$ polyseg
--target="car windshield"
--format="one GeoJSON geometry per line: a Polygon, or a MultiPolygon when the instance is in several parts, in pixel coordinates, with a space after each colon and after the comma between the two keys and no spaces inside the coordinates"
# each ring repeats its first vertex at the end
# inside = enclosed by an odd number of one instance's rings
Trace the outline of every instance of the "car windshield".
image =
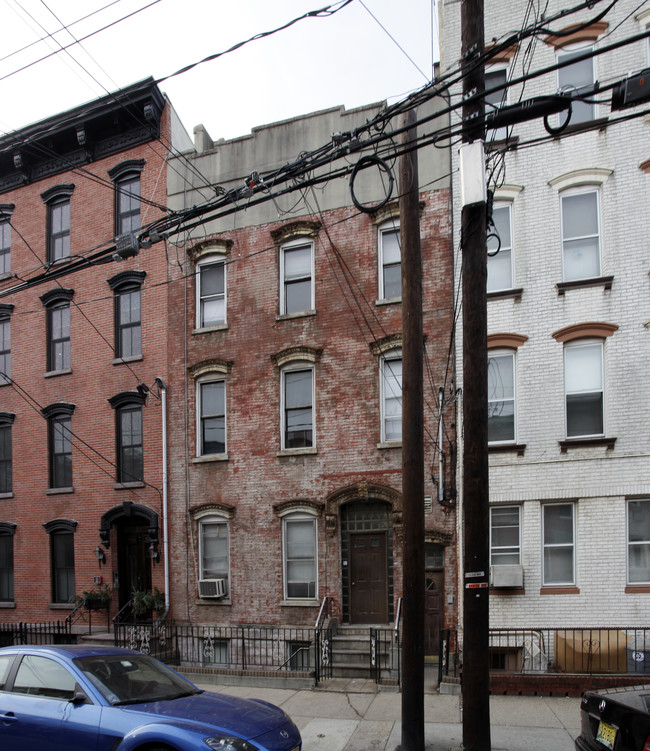
{"type": "Polygon", "coordinates": [[[199,692],[192,684],[160,662],[143,654],[130,654],[120,655],[108,654],[77,658],[73,661],[111,705],[130,704],[173,699],[199,692]]]}

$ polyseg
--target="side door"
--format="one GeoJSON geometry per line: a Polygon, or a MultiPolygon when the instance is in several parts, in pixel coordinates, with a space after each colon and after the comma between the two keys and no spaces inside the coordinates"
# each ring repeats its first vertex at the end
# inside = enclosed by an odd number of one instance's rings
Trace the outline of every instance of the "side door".
{"type": "Polygon", "coordinates": [[[51,658],[38,655],[23,655],[15,675],[0,693],[0,748],[4,751],[24,751],[35,749],[42,751],[96,751],[102,707],[89,703],[71,702],[76,691],[80,690],[75,678],[64,665],[51,658]]]}

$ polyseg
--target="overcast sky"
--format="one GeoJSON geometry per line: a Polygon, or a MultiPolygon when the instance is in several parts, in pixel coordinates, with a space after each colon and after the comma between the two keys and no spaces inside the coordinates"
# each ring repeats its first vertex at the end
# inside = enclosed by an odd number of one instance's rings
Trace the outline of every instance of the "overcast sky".
{"type": "MultiPolygon", "coordinates": [[[[344,3],[327,0],[0,0],[0,21],[3,43],[0,53],[0,129],[5,133],[84,103],[148,77],[163,78],[188,65],[329,4],[335,9],[344,3]]],[[[338,105],[350,108],[380,100],[396,101],[429,81],[438,53],[435,0],[355,0],[328,18],[310,18],[160,83],[160,89],[168,95],[190,135],[196,124],[203,123],[214,140],[246,134],[255,126],[338,105]]]]}

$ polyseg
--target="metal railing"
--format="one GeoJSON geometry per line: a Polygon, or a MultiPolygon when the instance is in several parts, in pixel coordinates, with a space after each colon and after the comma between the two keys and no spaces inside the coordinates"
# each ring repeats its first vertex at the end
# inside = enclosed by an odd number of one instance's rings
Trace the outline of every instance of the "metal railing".
{"type": "Polygon", "coordinates": [[[400,632],[399,628],[371,628],[369,629],[370,649],[370,677],[378,684],[384,683],[388,677],[394,680],[400,685],[401,677],[401,659],[400,632]]]}
{"type": "Polygon", "coordinates": [[[72,633],[71,624],[65,620],[56,622],[36,623],[0,623],[0,646],[9,646],[30,644],[35,645],[62,644],[76,644],[76,635],[72,633]]]}
{"type": "Polygon", "coordinates": [[[438,673],[438,681],[439,685],[445,677],[458,677],[459,667],[459,656],[457,633],[456,629],[441,629],[440,633],[439,648],[438,673]]]}

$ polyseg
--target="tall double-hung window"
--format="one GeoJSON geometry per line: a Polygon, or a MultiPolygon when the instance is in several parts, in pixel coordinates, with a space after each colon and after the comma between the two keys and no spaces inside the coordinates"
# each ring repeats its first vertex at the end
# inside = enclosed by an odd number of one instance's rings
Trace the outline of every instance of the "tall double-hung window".
{"type": "Polygon", "coordinates": [[[401,242],[399,222],[398,218],[393,218],[378,226],[378,254],[379,278],[379,300],[392,300],[401,299],[402,292],[401,285],[401,242]]]}
{"type": "Polygon", "coordinates": [[[142,302],[141,287],[147,272],[135,271],[125,271],[107,280],[114,293],[114,316],[115,324],[114,328],[115,354],[116,358],[125,359],[141,357],[142,353],[142,302]]]}
{"type": "Polygon", "coordinates": [[[51,264],[69,257],[71,252],[71,199],[75,186],[71,184],[54,186],[40,195],[47,207],[47,262],[51,264]]]}
{"type": "Polygon", "coordinates": [[[58,519],[45,524],[44,527],[50,538],[51,586],[52,603],[73,603],[75,598],[75,569],[74,534],[78,523],[68,519],[58,519]]]}
{"type": "Polygon", "coordinates": [[[561,219],[563,258],[563,278],[565,282],[599,277],[601,272],[600,194],[598,189],[593,187],[565,190],[561,195],[561,219]]]}
{"type": "Polygon", "coordinates": [[[0,494],[8,494],[12,492],[13,461],[12,460],[12,428],[15,416],[13,413],[5,412],[0,412],[0,494]]]}
{"type": "Polygon", "coordinates": [[[123,392],[111,398],[109,402],[115,411],[116,425],[116,480],[117,484],[141,483],[144,479],[143,434],[143,409],[145,396],[138,392],[123,392]]]}
{"type": "Polygon", "coordinates": [[[11,216],[15,207],[13,204],[0,204],[0,277],[11,272],[11,216]]]}
{"type": "Polygon", "coordinates": [[[0,522],[0,602],[5,602],[9,603],[14,601],[14,562],[13,547],[16,524],[8,522],[0,522]]]}
{"type": "Polygon", "coordinates": [[[11,326],[10,317],[13,310],[13,305],[9,304],[0,304],[0,385],[9,384],[11,381],[11,326]]]}
{"type": "Polygon", "coordinates": [[[283,553],[284,575],[284,599],[314,599],[317,595],[317,554],[316,531],[316,517],[311,514],[297,512],[285,515],[283,519],[283,553]]]}
{"type": "Polygon", "coordinates": [[[280,283],[281,287],[280,302],[280,314],[287,315],[309,312],[315,309],[314,264],[314,242],[310,239],[300,238],[280,246],[280,283]]]}
{"type": "Polygon", "coordinates": [[[402,441],[402,352],[398,349],[384,353],[380,359],[380,401],[381,443],[402,441]]]}
{"type": "Polygon", "coordinates": [[[650,584],[650,499],[627,500],[627,528],[628,532],[627,549],[627,568],[628,574],[627,579],[629,584],[644,585],[650,584]]]}
{"type": "Polygon", "coordinates": [[[137,231],[141,226],[141,174],[145,164],[145,160],[128,160],[109,170],[109,176],[113,180],[115,188],[115,236],[137,231]]]}
{"type": "Polygon", "coordinates": [[[61,403],[55,403],[40,410],[48,423],[49,463],[49,489],[72,489],[72,441],[71,418],[75,408],[75,404],[61,403]]]}
{"type": "Polygon", "coordinates": [[[74,294],[73,290],[57,288],[44,294],[40,298],[47,311],[47,372],[66,371],[71,368],[71,343],[70,304],[74,294]]]}

